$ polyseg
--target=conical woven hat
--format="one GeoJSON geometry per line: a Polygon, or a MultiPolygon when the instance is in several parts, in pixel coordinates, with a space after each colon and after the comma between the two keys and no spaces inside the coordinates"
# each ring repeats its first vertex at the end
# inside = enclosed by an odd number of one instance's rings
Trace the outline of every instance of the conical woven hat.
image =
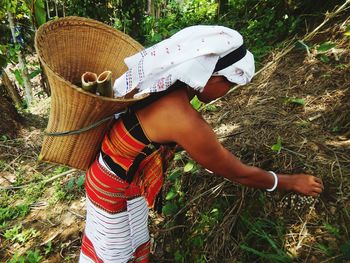
{"type": "MultiPolygon", "coordinates": [[[[112,71],[112,77],[113,81],[127,70],[123,59],[143,49],[140,44],[128,36],[102,23],[89,19],[77,17],[65,17],[46,23],[39,28],[35,37],[35,45],[38,55],[48,79],[52,94],[50,115],[47,129],[47,133],[53,133],[77,130],[93,124],[123,109],[138,100],[134,99],[115,99],[93,95],[84,91],[76,85],[80,80],[82,74],[88,71],[98,74],[107,70],[112,71]]],[[[45,135],[39,159],[45,161],[57,163],[84,170],[88,168],[96,156],[110,120],[88,131],[73,135],[57,136],[45,135]]]]}

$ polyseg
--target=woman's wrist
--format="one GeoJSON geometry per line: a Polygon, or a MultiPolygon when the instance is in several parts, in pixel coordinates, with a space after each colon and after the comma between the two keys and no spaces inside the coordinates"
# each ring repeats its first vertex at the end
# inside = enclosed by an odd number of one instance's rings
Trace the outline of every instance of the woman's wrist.
{"type": "Polygon", "coordinates": [[[292,177],[292,176],[287,175],[283,174],[278,174],[278,184],[277,188],[281,190],[292,191],[293,191],[294,187],[294,181],[292,177]]]}
{"type": "Polygon", "coordinates": [[[268,171],[268,173],[270,173],[273,177],[274,179],[274,183],[272,187],[265,190],[269,191],[267,192],[271,192],[275,190],[276,190],[276,189],[278,185],[278,181],[279,181],[278,177],[276,173],[272,171],[268,171]]]}

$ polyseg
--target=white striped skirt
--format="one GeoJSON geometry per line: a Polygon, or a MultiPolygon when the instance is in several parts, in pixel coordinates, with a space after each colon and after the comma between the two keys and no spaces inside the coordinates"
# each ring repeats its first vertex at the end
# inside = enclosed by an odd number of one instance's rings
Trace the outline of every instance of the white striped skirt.
{"type": "Polygon", "coordinates": [[[149,209],[146,201],[143,196],[137,196],[137,188],[130,185],[116,176],[99,162],[95,162],[86,174],[86,207],[87,213],[86,218],[86,222],[79,262],[84,263],[98,262],[111,263],[144,262],[149,262],[149,242],[150,238],[148,228],[148,215],[149,209]]]}

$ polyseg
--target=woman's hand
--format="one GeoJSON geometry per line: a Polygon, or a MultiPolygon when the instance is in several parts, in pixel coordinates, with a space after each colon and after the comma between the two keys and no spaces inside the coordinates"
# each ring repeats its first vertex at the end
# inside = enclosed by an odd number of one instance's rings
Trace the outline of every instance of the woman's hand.
{"type": "Polygon", "coordinates": [[[323,183],[321,179],[314,176],[303,174],[293,174],[295,175],[290,175],[291,186],[291,190],[295,192],[301,193],[301,194],[313,196],[315,197],[319,195],[324,189],[323,183]]]}

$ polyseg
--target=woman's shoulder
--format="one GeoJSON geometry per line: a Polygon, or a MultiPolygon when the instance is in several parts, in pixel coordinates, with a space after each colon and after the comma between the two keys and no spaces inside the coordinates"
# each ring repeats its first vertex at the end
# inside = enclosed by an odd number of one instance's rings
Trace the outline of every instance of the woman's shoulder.
{"type": "Polygon", "coordinates": [[[151,140],[159,142],[174,141],[174,134],[178,133],[180,130],[192,128],[200,117],[197,111],[195,111],[189,101],[186,88],[176,90],[160,98],[150,105],[138,111],[137,114],[146,132],[151,140]]]}

